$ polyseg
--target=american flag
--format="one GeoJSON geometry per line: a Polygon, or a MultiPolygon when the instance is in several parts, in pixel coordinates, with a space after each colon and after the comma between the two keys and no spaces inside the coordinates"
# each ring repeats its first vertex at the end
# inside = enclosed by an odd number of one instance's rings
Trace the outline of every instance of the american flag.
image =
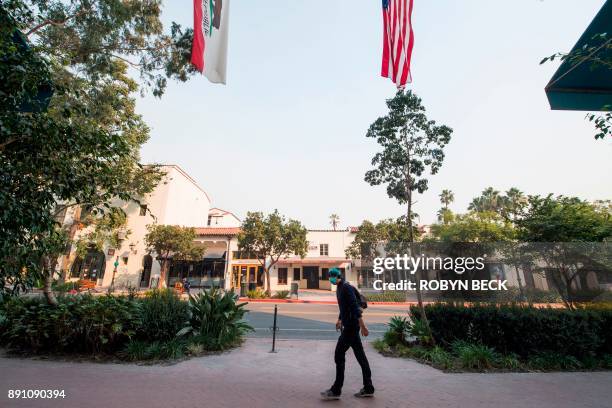
{"type": "Polygon", "coordinates": [[[384,29],[384,33],[382,65],[381,75],[392,80],[397,85],[398,89],[404,88],[407,83],[412,82],[410,70],[411,58],[414,41],[411,18],[413,7],[413,0],[382,0],[384,29]]]}

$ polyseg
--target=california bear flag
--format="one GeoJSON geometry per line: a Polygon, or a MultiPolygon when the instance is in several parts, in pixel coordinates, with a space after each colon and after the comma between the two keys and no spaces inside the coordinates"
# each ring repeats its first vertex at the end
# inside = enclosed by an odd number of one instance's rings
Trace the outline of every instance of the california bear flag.
{"type": "Polygon", "coordinates": [[[229,0],[194,0],[194,35],[191,61],[198,71],[203,72],[206,77],[212,82],[226,84],[226,78],[229,14],[229,0]]]}

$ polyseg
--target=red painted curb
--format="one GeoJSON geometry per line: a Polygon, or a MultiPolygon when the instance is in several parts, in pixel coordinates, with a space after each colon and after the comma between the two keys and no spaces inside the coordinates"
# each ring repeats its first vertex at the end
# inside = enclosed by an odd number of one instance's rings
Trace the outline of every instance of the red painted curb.
{"type": "MultiPolygon", "coordinates": [[[[239,298],[240,301],[250,303],[294,303],[317,304],[326,304],[335,305],[338,303],[335,301],[309,300],[289,299],[250,299],[245,297],[243,298],[239,298]]],[[[373,305],[403,306],[407,306],[416,304],[416,302],[368,302],[368,304],[373,305]]]]}

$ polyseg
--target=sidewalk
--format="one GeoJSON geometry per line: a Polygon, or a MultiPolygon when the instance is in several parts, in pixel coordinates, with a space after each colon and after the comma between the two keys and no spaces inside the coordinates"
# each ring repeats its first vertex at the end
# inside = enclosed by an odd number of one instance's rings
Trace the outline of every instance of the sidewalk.
{"type": "Polygon", "coordinates": [[[228,353],[193,359],[169,366],[141,366],[130,364],[100,364],[0,358],[0,406],[5,407],[171,407],[387,407],[415,407],[424,408],[447,407],[526,407],[553,408],[608,407],[612,372],[575,373],[447,374],[409,360],[382,357],[368,345],[366,349],[372,368],[377,397],[367,400],[357,400],[351,395],[362,386],[359,368],[351,351],[347,355],[347,374],[342,401],[323,402],[318,399],[319,392],[330,386],[334,375],[333,352],[335,345],[333,341],[290,340],[277,342],[279,353],[269,353],[271,343],[269,339],[248,339],[243,347],[228,353]],[[7,389],[44,389],[65,389],[67,397],[63,400],[7,400],[7,389]]]}

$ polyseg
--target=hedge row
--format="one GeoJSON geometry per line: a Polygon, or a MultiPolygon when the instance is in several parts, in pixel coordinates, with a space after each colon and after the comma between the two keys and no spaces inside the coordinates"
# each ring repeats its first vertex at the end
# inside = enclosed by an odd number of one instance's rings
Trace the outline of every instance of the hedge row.
{"type": "MultiPolygon", "coordinates": [[[[456,340],[485,345],[505,354],[513,353],[524,358],[548,352],[572,356],[580,359],[612,354],[612,310],[601,310],[587,309],[572,311],[564,309],[536,308],[524,307],[516,305],[481,305],[467,306],[452,304],[439,303],[426,306],[426,313],[434,336],[437,342],[447,349],[456,340]]],[[[420,315],[417,306],[411,306],[411,315],[417,319],[420,315]]]]}

